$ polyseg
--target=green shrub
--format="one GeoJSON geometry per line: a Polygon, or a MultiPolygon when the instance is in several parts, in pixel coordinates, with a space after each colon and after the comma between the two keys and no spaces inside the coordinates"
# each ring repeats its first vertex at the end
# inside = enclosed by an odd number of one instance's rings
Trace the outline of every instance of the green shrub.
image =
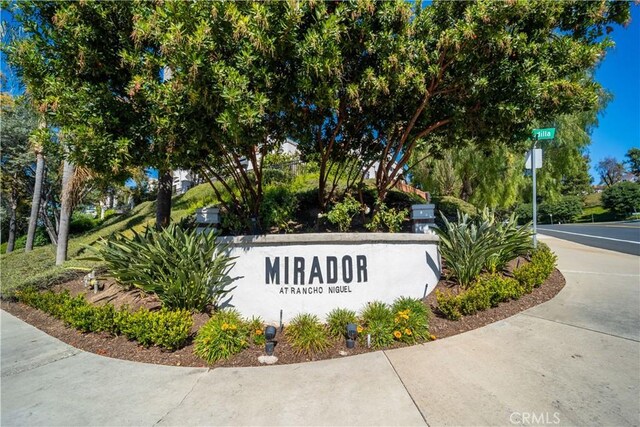
{"type": "Polygon", "coordinates": [[[137,287],[146,292],[156,293],[166,308],[204,311],[207,305],[216,303],[233,289],[229,287],[232,281],[228,274],[234,264],[233,258],[226,255],[226,246],[216,242],[216,233],[199,233],[195,230],[184,231],[174,224],[160,231],[148,228],[143,235],[135,232],[132,239],[128,239],[121,235],[100,242],[98,248],[88,247],[96,253],[97,257],[84,259],[91,260],[104,261],[110,273],[120,283],[128,287],[137,287]]]}
{"type": "Polygon", "coordinates": [[[398,232],[401,230],[402,224],[408,214],[408,209],[399,210],[394,208],[388,208],[386,204],[382,202],[377,202],[374,215],[370,222],[365,225],[366,228],[371,231],[381,231],[383,224],[390,233],[398,232]]]}
{"type": "Polygon", "coordinates": [[[551,215],[555,222],[561,221],[562,222],[573,222],[576,218],[582,214],[582,208],[583,202],[581,197],[577,196],[565,196],[555,201],[546,201],[540,204],[538,215],[542,221],[551,221],[551,215]]]}
{"type": "Polygon", "coordinates": [[[151,323],[152,331],[152,335],[151,339],[154,345],[170,350],[174,350],[184,346],[190,335],[193,324],[193,319],[191,313],[186,310],[168,310],[164,308],[157,312],[152,312],[151,323]]]}
{"type": "Polygon", "coordinates": [[[157,312],[152,312],[144,308],[132,313],[126,306],[117,311],[111,304],[95,306],[90,303],[81,295],[72,298],[67,291],[60,293],[55,293],[51,291],[41,292],[34,288],[26,288],[15,293],[19,300],[26,304],[43,311],[61,320],[66,324],[83,332],[107,332],[113,334],[124,334],[127,338],[137,341],[144,346],[156,345],[169,350],[174,350],[183,346],[188,339],[193,322],[191,314],[185,310],[172,311],[164,309],[157,312]]]}
{"type": "Polygon", "coordinates": [[[329,343],[324,326],[319,321],[317,316],[310,314],[303,313],[295,316],[285,330],[285,333],[291,345],[297,353],[305,353],[309,355],[326,349],[329,345],[329,343]]]}
{"type": "Polygon", "coordinates": [[[211,318],[198,332],[194,341],[195,347],[194,352],[210,364],[220,360],[225,360],[238,353],[248,346],[249,329],[237,310],[233,309],[226,309],[214,314],[211,318]]]}
{"type": "Polygon", "coordinates": [[[476,313],[479,311],[483,311],[491,307],[491,299],[490,290],[485,287],[476,284],[458,296],[460,311],[461,315],[471,315],[476,313]]]}
{"type": "Polygon", "coordinates": [[[364,326],[364,334],[371,334],[371,345],[375,348],[384,348],[394,343],[394,314],[388,305],[379,301],[374,301],[367,304],[362,311],[361,316],[364,326]]]}
{"type": "MultiPolygon", "coordinates": [[[[33,247],[39,247],[47,245],[51,243],[49,238],[44,227],[37,227],[34,236],[33,247]]],[[[27,236],[26,234],[15,239],[14,246],[14,251],[17,251],[21,249],[24,249],[26,245],[27,236]]]]}
{"type": "Polygon", "coordinates": [[[626,182],[620,182],[605,189],[602,194],[602,202],[604,207],[615,213],[618,217],[623,217],[632,213],[640,211],[640,183],[626,182]]]}
{"type": "Polygon", "coordinates": [[[515,269],[513,273],[514,277],[520,284],[526,293],[532,292],[535,287],[539,287],[552,273],[556,266],[557,258],[546,244],[539,244],[539,247],[533,251],[530,262],[515,269]]]}
{"type": "Polygon", "coordinates": [[[395,339],[407,343],[414,343],[418,340],[424,340],[430,337],[428,328],[431,313],[427,306],[420,300],[406,297],[400,297],[394,301],[391,309],[394,314],[394,329],[393,334],[395,339]]]}
{"type": "Polygon", "coordinates": [[[349,194],[347,194],[344,198],[342,202],[336,203],[326,216],[329,222],[337,226],[341,232],[345,232],[350,229],[353,218],[361,209],[360,203],[349,194]]]}
{"type": "Polygon", "coordinates": [[[295,219],[295,214],[298,207],[298,200],[295,193],[286,186],[282,185],[276,186],[267,186],[265,190],[262,204],[260,210],[260,214],[262,222],[262,226],[266,229],[274,227],[286,232],[291,231],[290,223],[295,219]]]}
{"type": "Polygon", "coordinates": [[[91,230],[99,225],[100,221],[96,219],[92,216],[87,214],[78,213],[74,213],[71,221],[69,226],[70,228],[70,234],[74,235],[83,233],[91,230]]]}
{"type": "Polygon", "coordinates": [[[460,309],[459,300],[457,299],[457,295],[450,293],[443,293],[436,289],[436,297],[438,306],[438,310],[449,320],[459,320],[462,316],[460,309]]]}
{"type": "MultiPolygon", "coordinates": [[[[444,196],[442,197],[437,197],[433,199],[436,207],[436,211],[440,213],[440,217],[443,217],[450,221],[455,221],[458,217],[458,213],[464,214],[474,219],[478,214],[477,208],[471,204],[455,197],[449,196],[444,196]]],[[[438,225],[441,225],[439,219],[438,215],[436,215],[436,221],[438,221],[438,225]]]]}
{"type": "Polygon", "coordinates": [[[327,321],[328,331],[331,336],[338,338],[345,337],[347,324],[352,323],[357,323],[357,317],[355,312],[351,310],[339,308],[335,308],[327,316],[327,321]]]}
{"type": "Polygon", "coordinates": [[[480,277],[476,286],[481,286],[489,290],[488,291],[490,296],[490,303],[492,307],[496,307],[501,302],[505,302],[511,300],[517,300],[523,295],[524,290],[518,281],[512,278],[494,274],[490,275],[485,275],[480,277]]]}

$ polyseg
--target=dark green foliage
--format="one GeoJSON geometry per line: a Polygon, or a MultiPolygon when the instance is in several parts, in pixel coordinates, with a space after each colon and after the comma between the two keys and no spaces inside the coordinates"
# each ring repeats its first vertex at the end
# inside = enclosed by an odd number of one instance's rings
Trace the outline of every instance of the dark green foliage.
{"type": "Polygon", "coordinates": [[[264,199],[260,209],[262,226],[267,230],[275,227],[281,231],[290,231],[290,224],[295,218],[295,214],[298,207],[298,200],[295,193],[287,186],[283,185],[268,186],[264,191],[264,199]]]}
{"type": "Polygon", "coordinates": [[[479,213],[477,208],[471,204],[452,196],[446,196],[438,198],[434,198],[433,202],[435,203],[436,211],[440,213],[435,215],[438,222],[440,221],[440,217],[443,217],[450,221],[455,221],[458,217],[458,212],[474,219],[479,213]]]}
{"type": "Polygon", "coordinates": [[[91,230],[100,224],[100,220],[96,219],[91,215],[79,213],[75,213],[71,219],[70,228],[70,234],[80,234],[91,230]]]}
{"type": "Polygon", "coordinates": [[[634,212],[640,211],[640,183],[626,182],[621,182],[605,189],[602,194],[602,202],[604,206],[614,212],[617,216],[622,217],[626,216],[634,212]]]}
{"type": "Polygon", "coordinates": [[[393,344],[394,340],[393,331],[394,333],[394,313],[388,305],[379,301],[374,301],[367,304],[361,313],[364,329],[364,334],[371,334],[371,347],[378,348],[383,348],[393,344]]]}
{"type": "Polygon", "coordinates": [[[233,309],[226,309],[214,314],[211,318],[198,332],[194,341],[195,346],[194,353],[211,364],[219,360],[224,360],[238,353],[248,346],[249,331],[248,326],[237,310],[233,309]]]}
{"type": "Polygon", "coordinates": [[[129,239],[121,235],[102,241],[97,248],[88,247],[96,253],[98,257],[85,259],[105,262],[111,274],[124,286],[137,287],[147,292],[155,292],[167,308],[204,311],[209,304],[215,305],[219,299],[234,289],[230,287],[232,280],[228,275],[234,264],[233,259],[225,254],[226,246],[216,242],[216,233],[199,233],[195,230],[184,231],[174,224],[160,231],[148,228],[143,235],[133,232],[133,238],[129,239]]]}
{"type": "MultiPolygon", "coordinates": [[[[36,230],[34,237],[34,247],[38,247],[47,245],[51,243],[51,242],[44,228],[39,226],[36,230]]],[[[27,237],[27,235],[23,235],[15,240],[14,250],[23,249],[25,248],[27,237]]]]}
{"type": "Polygon", "coordinates": [[[329,346],[329,342],[325,328],[319,321],[317,316],[310,314],[303,313],[295,316],[285,330],[285,334],[289,342],[296,352],[311,355],[324,350],[329,346]]]}
{"type": "Polygon", "coordinates": [[[556,201],[546,201],[540,204],[538,212],[538,219],[543,222],[551,221],[551,214],[554,222],[573,222],[576,218],[582,214],[582,198],[578,196],[565,196],[556,201]]]}
{"type": "Polygon", "coordinates": [[[518,218],[518,224],[526,224],[533,221],[533,207],[532,203],[522,203],[524,204],[519,204],[516,208],[514,212],[518,218]]]}
{"type": "Polygon", "coordinates": [[[183,347],[189,337],[193,321],[191,314],[185,310],[170,311],[165,309],[155,312],[142,308],[135,312],[130,312],[125,306],[118,311],[110,304],[98,306],[90,304],[82,295],[71,297],[68,292],[56,293],[51,291],[41,292],[34,288],[27,288],[17,292],[17,296],[20,301],[62,320],[67,324],[83,332],[107,332],[115,335],[122,334],[131,340],[135,340],[144,346],[156,345],[171,351],[183,347]]]}
{"type": "Polygon", "coordinates": [[[336,308],[331,311],[327,316],[327,325],[328,331],[330,335],[337,338],[344,337],[346,334],[346,327],[348,323],[357,323],[357,317],[355,312],[351,310],[346,309],[336,308]]]}

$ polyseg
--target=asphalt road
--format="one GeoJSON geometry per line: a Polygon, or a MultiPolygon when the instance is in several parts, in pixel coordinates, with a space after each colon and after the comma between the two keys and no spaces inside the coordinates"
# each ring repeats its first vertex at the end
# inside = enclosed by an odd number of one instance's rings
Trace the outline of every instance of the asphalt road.
{"type": "Polygon", "coordinates": [[[635,255],[640,255],[640,222],[627,221],[627,222],[594,223],[592,224],[553,224],[555,225],[543,224],[538,226],[538,233],[543,234],[586,245],[619,252],[635,255]]]}

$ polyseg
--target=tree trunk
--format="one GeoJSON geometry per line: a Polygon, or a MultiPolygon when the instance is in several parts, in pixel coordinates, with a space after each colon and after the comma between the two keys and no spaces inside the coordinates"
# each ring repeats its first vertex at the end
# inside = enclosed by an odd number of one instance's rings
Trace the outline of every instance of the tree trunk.
{"type": "Polygon", "coordinates": [[[41,211],[40,213],[46,230],[53,245],[57,245],[58,237],[56,228],[57,224],[52,223],[51,219],[47,213],[47,206],[48,202],[43,198],[41,205],[41,211]]]}
{"type": "Polygon", "coordinates": [[[56,256],[56,265],[62,265],[66,259],[68,242],[70,220],[73,208],[71,198],[71,188],[74,171],[74,165],[65,159],[63,168],[62,187],[60,218],[58,230],[58,240],[56,256]]]}
{"type": "Polygon", "coordinates": [[[16,220],[17,200],[17,196],[13,190],[12,195],[10,203],[11,205],[10,210],[11,208],[10,216],[9,229],[8,240],[7,244],[6,253],[9,253],[13,251],[15,242],[16,226],[16,220]]]}
{"type": "Polygon", "coordinates": [[[170,222],[173,176],[171,170],[161,170],[159,173],[158,189],[156,203],[156,229],[159,230],[168,226],[170,222]]]}
{"type": "Polygon", "coordinates": [[[44,174],[44,157],[42,152],[39,149],[36,153],[36,172],[34,190],[33,196],[26,243],[25,248],[25,252],[31,251],[33,247],[34,238],[37,225],[37,221],[39,214],[43,180],[44,174]]]}

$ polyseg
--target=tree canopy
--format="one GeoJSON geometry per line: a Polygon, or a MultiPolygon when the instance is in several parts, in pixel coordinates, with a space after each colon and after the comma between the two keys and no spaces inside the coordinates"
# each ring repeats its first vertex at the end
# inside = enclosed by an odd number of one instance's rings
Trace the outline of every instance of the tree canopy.
{"type": "Polygon", "coordinates": [[[15,13],[25,28],[25,36],[9,48],[10,57],[42,111],[65,133],[71,159],[101,172],[118,173],[130,164],[166,167],[185,164],[226,185],[233,200],[226,204],[243,216],[257,216],[262,198],[262,158],[288,136],[298,140],[305,155],[320,158],[319,201],[322,207],[333,193],[327,179],[331,173],[357,173],[377,162],[376,186],[380,200],[403,177],[418,146],[427,157],[464,146],[481,153],[524,148],[533,124],[550,122],[564,115],[597,110],[601,88],[588,74],[612,44],[607,35],[612,24],[624,24],[629,18],[628,2],[534,1],[435,2],[423,8],[420,2],[362,0],[350,2],[63,2],[17,1],[15,13]]]}

